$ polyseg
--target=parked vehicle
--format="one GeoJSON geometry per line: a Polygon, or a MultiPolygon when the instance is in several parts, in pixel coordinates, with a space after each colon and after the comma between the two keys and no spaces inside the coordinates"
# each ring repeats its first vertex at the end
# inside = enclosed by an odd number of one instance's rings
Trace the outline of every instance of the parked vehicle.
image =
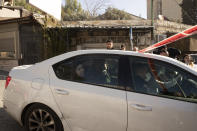
{"type": "Polygon", "coordinates": [[[197,111],[197,72],[178,61],[164,56],[127,51],[109,50],[81,50],[64,54],[33,65],[28,65],[16,67],[11,70],[7,78],[4,95],[4,107],[7,112],[29,131],[72,131],[161,131],[196,131],[197,111]]]}

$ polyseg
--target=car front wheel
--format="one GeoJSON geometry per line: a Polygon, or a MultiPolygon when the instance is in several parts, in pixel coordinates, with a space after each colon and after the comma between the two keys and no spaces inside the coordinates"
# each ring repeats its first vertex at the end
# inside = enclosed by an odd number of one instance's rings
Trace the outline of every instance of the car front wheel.
{"type": "Polygon", "coordinates": [[[63,131],[63,127],[61,122],[56,113],[51,110],[51,109],[44,105],[40,104],[35,104],[28,108],[28,109],[25,115],[25,127],[27,131],[63,131]]]}

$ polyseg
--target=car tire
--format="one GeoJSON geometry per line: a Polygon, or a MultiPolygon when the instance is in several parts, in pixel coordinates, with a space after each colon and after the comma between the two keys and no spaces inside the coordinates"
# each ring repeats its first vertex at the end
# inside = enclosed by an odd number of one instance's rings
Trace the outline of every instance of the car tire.
{"type": "Polygon", "coordinates": [[[31,106],[27,109],[27,110],[25,114],[25,127],[27,131],[63,131],[63,128],[62,123],[57,114],[48,107],[44,105],[40,104],[35,104],[31,106]]]}

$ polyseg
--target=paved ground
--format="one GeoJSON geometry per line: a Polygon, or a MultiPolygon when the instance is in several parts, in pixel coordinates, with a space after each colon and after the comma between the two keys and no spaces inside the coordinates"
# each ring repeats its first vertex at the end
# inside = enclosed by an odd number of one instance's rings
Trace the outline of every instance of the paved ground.
{"type": "Polygon", "coordinates": [[[6,113],[2,107],[3,103],[2,102],[2,97],[4,88],[5,80],[0,80],[0,131],[24,131],[24,128],[23,130],[21,126],[20,128],[20,125],[6,113]]]}

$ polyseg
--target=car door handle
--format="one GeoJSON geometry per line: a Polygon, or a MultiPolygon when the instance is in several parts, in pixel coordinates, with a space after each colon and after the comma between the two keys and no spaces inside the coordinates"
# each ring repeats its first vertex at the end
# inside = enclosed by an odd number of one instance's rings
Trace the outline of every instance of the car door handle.
{"type": "Polygon", "coordinates": [[[55,89],[56,93],[64,95],[69,95],[69,92],[63,89],[55,89]]]}
{"type": "Polygon", "coordinates": [[[148,106],[146,106],[138,104],[131,104],[131,107],[137,110],[142,111],[152,111],[152,107],[148,106]]]}

